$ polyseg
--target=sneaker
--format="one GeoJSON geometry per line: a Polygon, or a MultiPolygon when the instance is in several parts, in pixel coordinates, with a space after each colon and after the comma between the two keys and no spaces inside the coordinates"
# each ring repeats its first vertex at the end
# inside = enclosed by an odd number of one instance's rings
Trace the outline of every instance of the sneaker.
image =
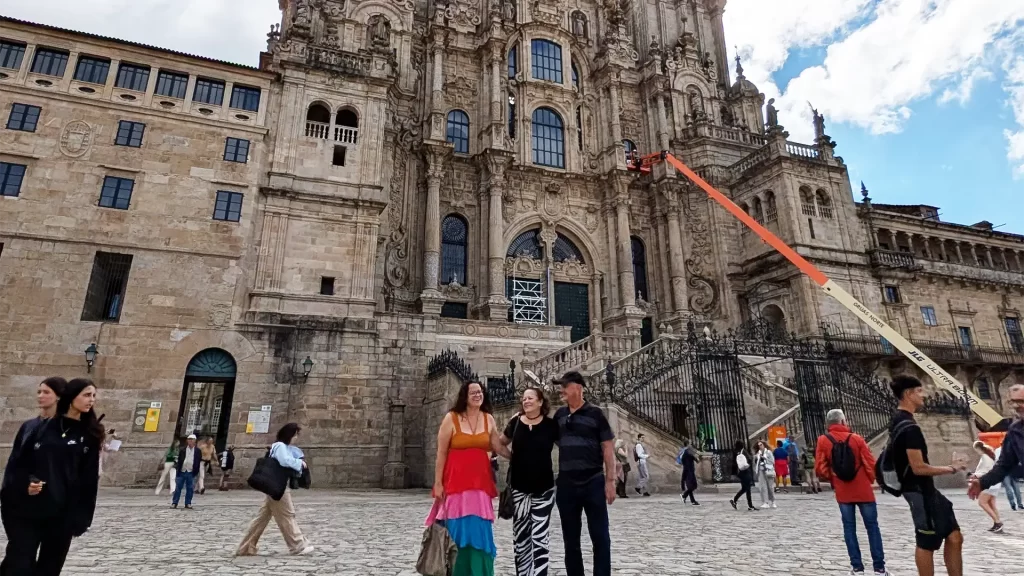
{"type": "Polygon", "coordinates": [[[767,503],[765,503],[760,506],[761,509],[769,509],[770,507],[771,506],[767,503]]]}
{"type": "Polygon", "coordinates": [[[876,571],[873,573],[877,576],[893,576],[887,569],[885,570],[880,571],[876,571]]]}
{"type": "Polygon", "coordinates": [[[642,494],[641,493],[641,489],[637,487],[636,486],[635,490],[638,495],[642,494]]]}
{"type": "Polygon", "coordinates": [[[864,570],[859,570],[851,569],[849,573],[848,572],[849,576],[865,575],[863,574],[865,574],[864,570]]]}
{"type": "Polygon", "coordinates": [[[173,504],[173,502],[170,506],[171,509],[176,509],[178,508],[178,504],[173,504]]]}
{"type": "Polygon", "coordinates": [[[645,492],[643,494],[644,497],[650,497],[651,495],[649,493],[645,492]]]}
{"type": "Polygon", "coordinates": [[[693,501],[692,504],[694,506],[700,506],[701,504],[699,502],[693,501]]]}
{"type": "Polygon", "coordinates": [[[300,551],[294,554],[295,555],[309,555],[313,553],[315,549],[313,546],[308,545],[300,551]]]}
{"type": "Polygon", "coordinates": [[[991,532],[999,534],[1003,533],[1003,525],[1002,523],[998,523],[993,525],[993,526],[990,530],[991,532]]]}
{"type": "Polygon", "coordinates": [[[772,501],[770,505],[770,506],[772,509],[776,509],[777,507],[777,505],[775,501],[772,501]]]}
{"type": "Polygon", "coordinates": [[[731,500],[729,501],[734,510],[737,509],[737,504],[735,500],[731,500]]]}
{"type": "Polygon", "coordinates": [[[186,510],[193,510],[193,507],[190,505],[185,505],[184,508],[186,510]]]}
{"type": "Polygon", "coordinates": [[[685,497],[681,494],[680,493],[680,497],[683,503],[685,504],[687,501],[685,497]]]}
{"type": "Polygon", "coordinates": [[[754,507],[748,507],[747,511],[759,511],[759,509],[754,507]]]}

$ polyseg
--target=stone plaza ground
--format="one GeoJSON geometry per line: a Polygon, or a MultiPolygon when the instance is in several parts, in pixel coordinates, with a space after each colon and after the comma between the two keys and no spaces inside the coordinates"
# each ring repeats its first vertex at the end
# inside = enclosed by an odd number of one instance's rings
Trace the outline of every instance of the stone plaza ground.
{"type": "MultiPolygon", "coordinates": [[[[299,491],[295,496],[299,523],[316,549],[312,556],[290,557],[273,521],[264,535],[258,557],[233,558],[233,551],[263,497],[249,490],[197,496],[195,511],[169,510],[166,496],[157,497],[150,491],[103,490],[92,531],[74,543],[64,575],[123,576],[278,575],[411,576],[430,499],[426,492],[367,492],[299,491]]],[[[617,501],[611,510],[614,575],[758,576],[814,576],[846,574],[849,569],[838,511],[830,493],[819,495],[780,494],[778,509],[753,512],[731,510],[725,494],[702,494],[703,507],[683,506],[675,494],[617,501]]],[[[979,507],[960,492],[950,492],[965,538],[965,574],[972,576],[1024,574],[1024,512],[1011,512],[1000,495],[1006,533],[996,536],[985,531],[991,524],[979,507]]],[[[890,569],[899,576],[915,574],[909,513],[902,501],[887,496],[880,498],[880,518],[890,569]]],[[[499,521],[495,532],[499,548],[496,575],[513,576],[510,522],[499,521]]],[[[565,575],[557,514],[552,525],[553,576],[565,575]]],[[[861,527],[861,545],[868,562],[867,540],[861,527]]]]}

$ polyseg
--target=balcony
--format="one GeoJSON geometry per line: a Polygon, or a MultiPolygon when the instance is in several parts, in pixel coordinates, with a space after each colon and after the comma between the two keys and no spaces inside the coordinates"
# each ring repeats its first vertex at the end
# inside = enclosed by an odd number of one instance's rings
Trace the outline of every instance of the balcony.
{"type": "Polygon", "coordinates": [[[355,145],[357,143],[358,133],[358,129],[353,127],[345,126],[335,126],[334,139],[337,142],[345,144],[351,144],[355,145]]]}
{"type": "Polygon", "coordinates": [[[1024,282],[1024,272],[1004,269],[997,269],[973,265],[956,263],[930,259],[919,259],[923,272],[1002,284],[1011,284],[1018,285],[1024,282]]]}
{"type": "MultiPolygon", "coordinates": [[[[911,343],[927,356],[938,363],[954,363],[1020,365],[1024,364],[1024,348],[1019,349],[973,345],[967,346],[954,341],[938,341],[909,339],[911,343]]],[[[834,335],[825,334],[825,342],[838,351],[866,357],[901,357],[902,353],[881,337],[842,334],[834,335]]]]}
{"type": "Polygon", "coordinates": [[[328,123],[307,120],[306,124],[305,135],[306,137],[318,139],[328,139],[330,131],[330,124],[328,123]]]}
{"type": "Polygon", "coordinates": [[[869,252],[872,266],[879,267],[914,269],[919,267],[913,254],[904,252],[876,249],[869,252]]]}

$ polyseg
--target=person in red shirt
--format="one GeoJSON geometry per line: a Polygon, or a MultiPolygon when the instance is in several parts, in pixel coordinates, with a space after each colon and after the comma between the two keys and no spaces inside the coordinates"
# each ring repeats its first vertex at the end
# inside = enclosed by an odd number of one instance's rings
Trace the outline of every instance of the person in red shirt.
{"type": "Polygon", "coordinates": [[[874,572],[878,576],[888,575],[885,565],[884,553],[873,486],[875,479],[875,459],[863,437],[851,432],[843,411],[835,409],[829,411],[826,416],[827,433],[817,439],[815,472],[822,482],[830,482],[840,508],[844,532],[844,537],[852,568],[850,574],[863,574],[865,570],[856,531],[856,512],[859,508],[868,537],[874,572]],[[847,473],[855,471],[851,480],[842,480],[844,468],[847,473]]]}

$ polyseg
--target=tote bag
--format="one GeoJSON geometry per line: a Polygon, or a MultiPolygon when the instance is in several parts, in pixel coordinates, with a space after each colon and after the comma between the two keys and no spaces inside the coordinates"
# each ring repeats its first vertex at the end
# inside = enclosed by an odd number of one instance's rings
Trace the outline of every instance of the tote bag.
{"type": "Polygon", "coordinates": [[[420,553],[416,563],[416,572],[424,576],[448,576],[455,563],[457,552],[457,548],[444,524],[440,522],[435,522],[424,530],[420,553]]]}
{"type": "Polygon", "coordinates": [[[267,495],[274,500],[280,500],[283,496],[288,484],[291,473],[287,470],[275,459],[270,456],[269,449],[265,456],[257,460],[254,469],[247,482],[250,487],[267,495]]]}

